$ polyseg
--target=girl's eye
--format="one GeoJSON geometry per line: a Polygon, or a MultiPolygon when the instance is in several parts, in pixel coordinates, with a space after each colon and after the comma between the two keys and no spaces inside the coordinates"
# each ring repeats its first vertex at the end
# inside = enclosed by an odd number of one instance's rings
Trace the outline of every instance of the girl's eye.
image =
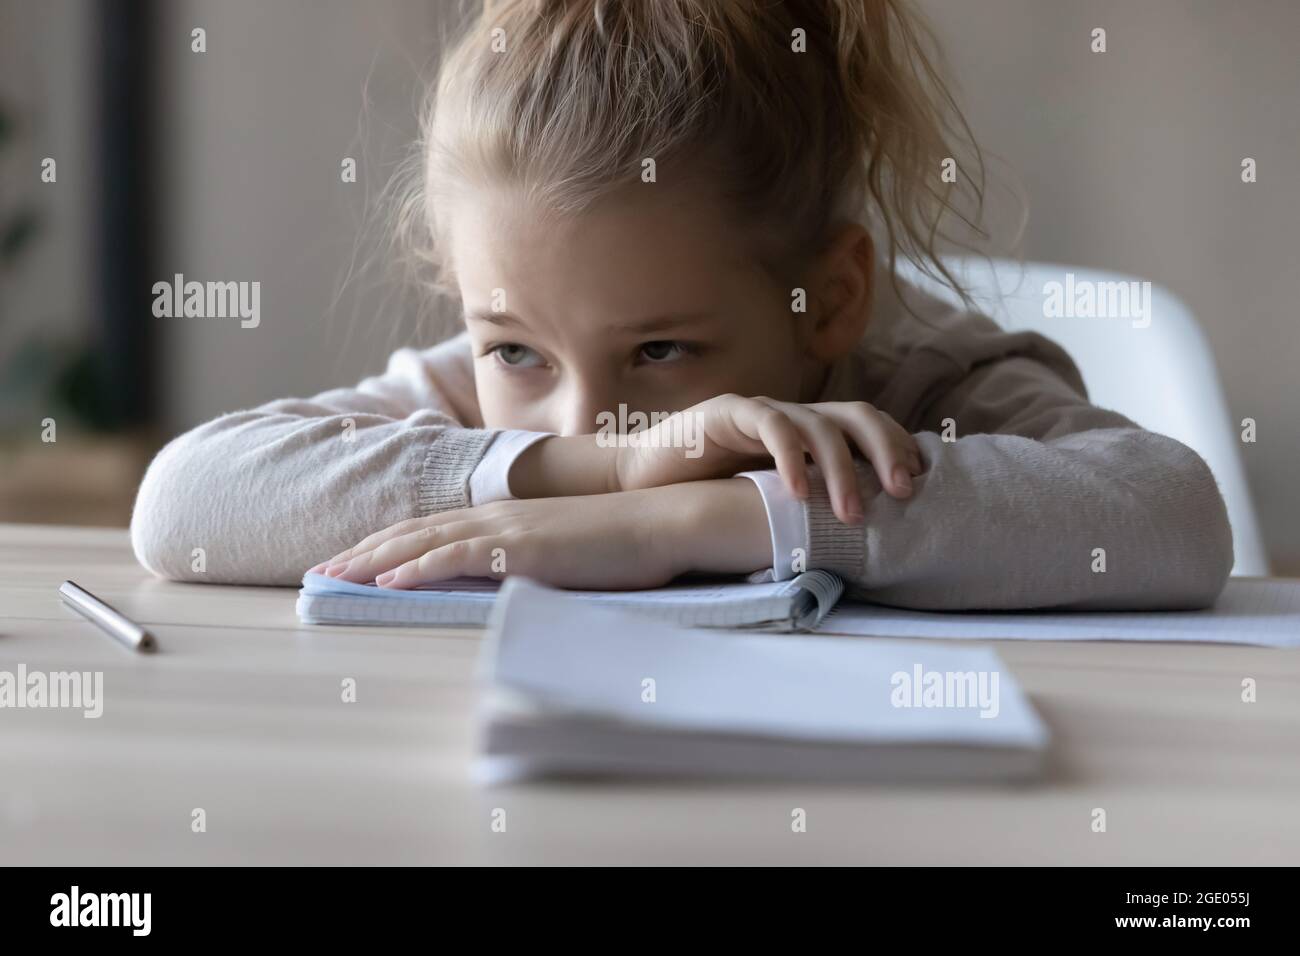
{"type": "Polygon", "coordinates": [[[491,351],[502,364],[512,368],[519,368],[536,367],[543,364],[540,356],[532,349],[519,344],[509,343],[494,347],[491,351]]]}
{"type": "Polygon", "coordinates": [[[661,363],[674,361],[686,355],[688,350],[682,343],[671,341],[657,341],[646,343],[641,346],[641,354],[649,363],[661,363]]]}

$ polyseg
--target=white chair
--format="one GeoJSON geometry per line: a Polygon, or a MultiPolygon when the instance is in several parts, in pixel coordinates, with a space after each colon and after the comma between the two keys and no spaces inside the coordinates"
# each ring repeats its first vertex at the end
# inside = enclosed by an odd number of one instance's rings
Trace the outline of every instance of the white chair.
{"type": "MultiPolygon", "coordinates": [[[[1119,412],[1147,429],[1177,439],[1198,452],[1211,468],[1224,496],[1234,535],[1234,575],[1267,576],[1270,571],[1240,454],[1239,430],[1228,410],[1213,355],[1191,311],[1168,290],[1127,275],[1052,264],[971,258],[944,260],[981,310],[1006,330],[1033,330],[1065,347],[1078,365],[1093,403],[1119,412]],[[1087,316],[1073,313],[1087,310],[1085,296],[1090,287],[1098,307],[1087,316]],[[1124,310],[1125,293],[1139,293],[1124,310]],[[1141,314],[1147,303],[1144,289],[1149,289],[1149,313],[1141,314]],[[1085,307],[1072,310],[1070,302],[1085,307]]],[[[900,262],[900,274],[930,292],[956,304],[961,301],[954,291],[900,262]]]]}

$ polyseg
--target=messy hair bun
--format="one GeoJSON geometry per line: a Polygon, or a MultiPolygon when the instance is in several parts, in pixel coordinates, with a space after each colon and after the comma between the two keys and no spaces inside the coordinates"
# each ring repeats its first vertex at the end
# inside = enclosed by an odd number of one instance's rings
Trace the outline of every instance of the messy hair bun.
{"type": "Polygon", "coordinates": [[[506,181],[545,208],[572,213],[640,177],[646,157],[655,159],[660,182],[670,175],[707,176],[727,196],[769,265],[785,269],[818,249],[834,221],[850,218],[869,227],[891,267],[902,257],[961,291],[941,259],[941,247],[979,233],[985,173],[979,150],[939,73],[934,38],[909,0],[485,0],[443,60],[425,115],[423,192],[409,207],[430,231],[440,287],[454,289],[446,256],[440,254],[442,200],[466,183],[506,181]]]}

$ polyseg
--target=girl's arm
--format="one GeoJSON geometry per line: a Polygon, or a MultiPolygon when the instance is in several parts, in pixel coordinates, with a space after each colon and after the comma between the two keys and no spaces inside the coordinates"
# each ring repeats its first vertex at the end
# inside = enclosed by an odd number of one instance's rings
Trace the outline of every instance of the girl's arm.
{"type": "Polygon", "coordinates": [[[1089,405],[1083,395],[1052,368],[1028,357],[1012,357],[979,366],[925,409],[917,437],[925,463],[911,498],[900,502],[883,493],[869,468],[857,469],[867,512],[864,527],[850,528],[835,519],[818,480],[806,510],[810,566],[838,571],[850,580],[854,595],[887,604],[920,609],[1105,608],[1195,609],[1213,604],[1233,565],[1232,532],[1213,474],[1196,453],[1174,439],[1143,430],[1122,415],[1089,405]],[[939,434],[946,418],[955,422],[957,440],[945,442],[939,434]]]}
{"type": "Polygon", "coordinates": [[[818,469],[810,471],[810,501],[773,501],[775,508],[795,507],[804,536],[787,550],[772,534],[758,486],[744,478],[709,480],[590,496],[500,502],[401,523],[371,536],[338,557],[329,572],[351,580],[405,588],[460,575],[523,574],[557,586],[599,588],[653,587],[687,570],[743,572],[768,567],[774,551],[806,551],[802,566],[836,571],[847,579],[851,596],[910,608],[943,610],[1039,608],[1197,608],[1213,603],[1232,567],[1231,529],[1213,477],[1198,455],[1172,439],[1144,431],[1117,414],[1093,407],[1048,367],[1020,356],[982,366],[932,407],[934,422],[951,417],[977,431],[948,443],[931,430],[916,435],[925,464],[911,496],[898,499],[882,492],[875,469],[862,461],[855,466],[866,513],[862,525],[845,524],[835,515],[818,469]],[[983,432],[996,418],[1006,433],[983,432]]]}
{"type": "Polygon", "coordinates": [[[407,588],[464,576],[500,578],[517,574],[558,587],[606,590],[654,588],[690,571],[740,574],[765,568],[772,556],[763,503],[753,482],[743,479],[717,479],[587,496],[506,500],[405,521],[376,533],[338,557],[325,573],[357,584],[374,581],[382,587],[407,588]]]}
{"type": "Polygon", "coordinates": [[[407,518],[468,506],[468,480],[495,432],[461,426],[467,416],[455,411],[459,397],[454,356],[464,345],[455,340],[423,352],[403,348],[392,355],[384,374],[307,399],[284,399],[217,418],[174,439],[153,459],[139,490],[130,529],[137,560],[157,575],[178,580],[234,584],[291,585],[299,583],[305,569],[379,528],[407,518]]]}

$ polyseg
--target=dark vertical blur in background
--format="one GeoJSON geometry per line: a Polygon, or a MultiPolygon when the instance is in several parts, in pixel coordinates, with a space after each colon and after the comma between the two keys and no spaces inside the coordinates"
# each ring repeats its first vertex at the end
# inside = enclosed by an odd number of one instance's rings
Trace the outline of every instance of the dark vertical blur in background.
{"type": "Polygon", "coordinates": [[[96,11],[97,48],[94,52],[100,149],[98,171],[102,183],[111,184],[111,188],[101,187],[97,226],[100,252],[95,284],[103,320],[96,343],[103,367],[97,395],[102,426],[120,430],[153,422],[156,390],[155,348],[146,320],[151,313],[151,288],[156,271],[152,260],[157,224],[153,204],[158,197],[149,185],[154,181],[155,133],[157,127],[152,30],[157,13],[155,0],[128,0],[99,6],[96,11]]]}

